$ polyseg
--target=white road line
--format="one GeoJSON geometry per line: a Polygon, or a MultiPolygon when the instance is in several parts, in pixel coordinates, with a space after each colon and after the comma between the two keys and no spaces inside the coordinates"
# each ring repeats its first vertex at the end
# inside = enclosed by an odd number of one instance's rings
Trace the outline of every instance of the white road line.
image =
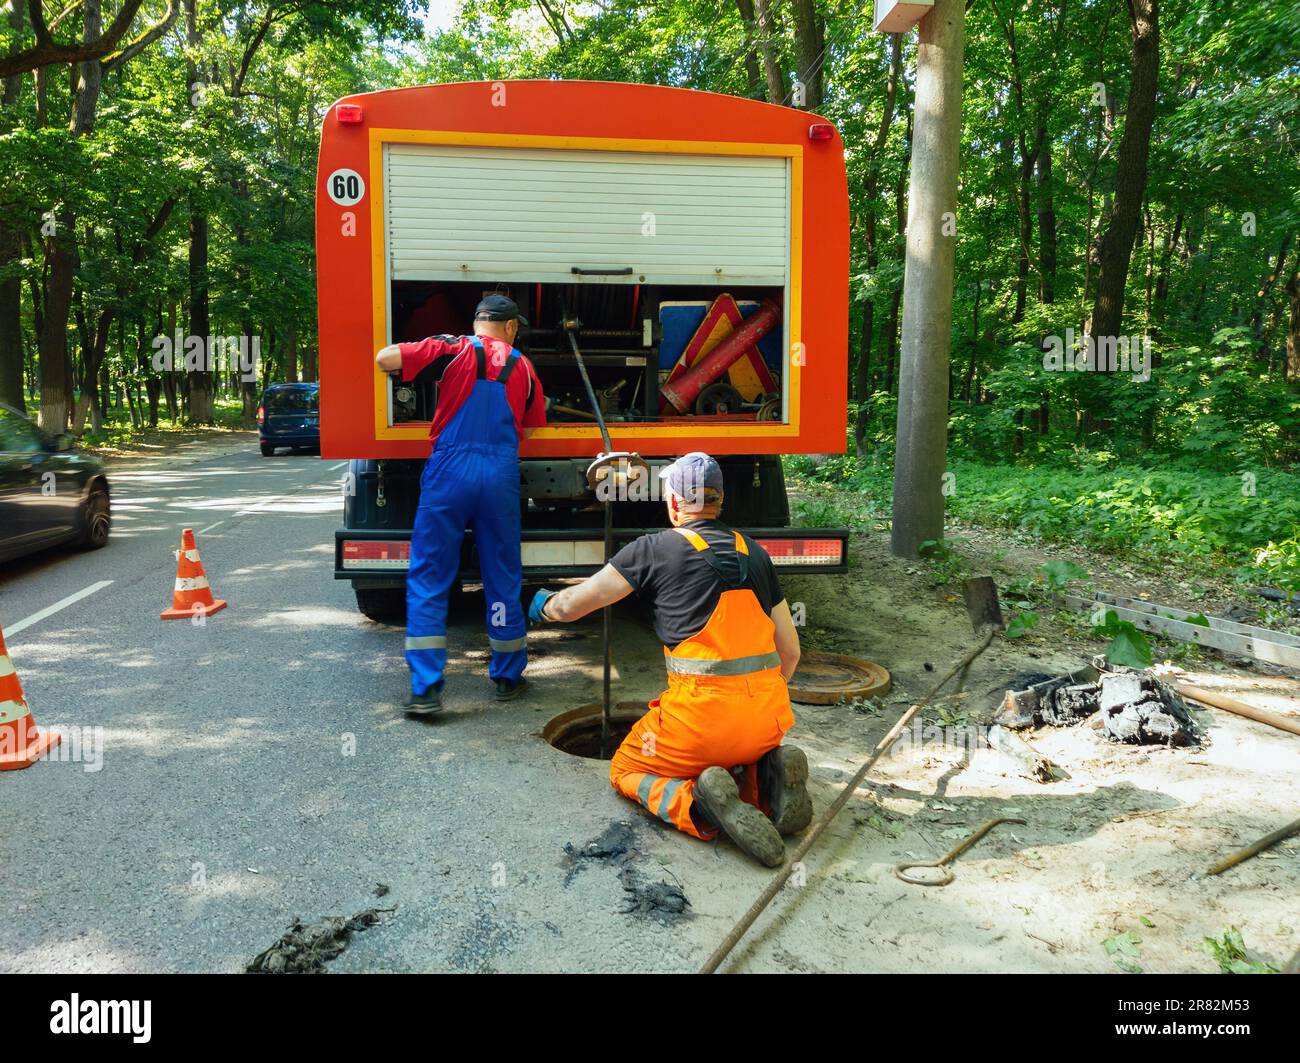
{"type": "Polygon", "coordinates": [[[345,460],[331,467],[330,471],[336,471],[345,467],[349,464],[349,461],[345,460]]]}
{"type": "Polygon", "coordinates": [[[5,631],[6,640],[29,627],[110,585],[113,580],[104,580],[91,585],[27,617],[8,627],[5,631]]]}
{"type": "Polygon", "coordinates": [[[199,530],[197,534],[203,534],[225,523],[224,519],[212,524],[205,528],[199,530]]]}

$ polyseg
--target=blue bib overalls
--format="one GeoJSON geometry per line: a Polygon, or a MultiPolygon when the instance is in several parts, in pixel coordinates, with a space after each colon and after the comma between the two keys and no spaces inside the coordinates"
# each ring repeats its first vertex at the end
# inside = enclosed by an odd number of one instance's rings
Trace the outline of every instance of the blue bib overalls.
{"type": "Polygon", "coordinates": [[[519,680],[527,661],[525,620],[521,600],[520,490],[516,420],[507,400],[505,383],[521,358],[515,349],[493,376],[481,341],[476,336],[477,377],[469,396],[440,434],[422,473],[420,500],[413,532],[408,580],[406,658],[411,671],[412,693],[420,696],[442,682],[447,657],[446,626],[449,592],[458,578],[462,540],[467,526],[474,532],[485,596],[491,679],[519,680]]]}

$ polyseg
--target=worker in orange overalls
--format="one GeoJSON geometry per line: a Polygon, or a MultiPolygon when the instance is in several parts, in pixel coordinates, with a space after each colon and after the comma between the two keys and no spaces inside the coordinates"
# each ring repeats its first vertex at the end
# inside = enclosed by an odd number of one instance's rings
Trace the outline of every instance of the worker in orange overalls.
{"type": "Polygon", "coordinates": [[[786,856],[782,836],[805,828],[813,811],[806,787],[808,768],[805,753],[781,739],[794,722],[787,685],[800,657],[799,638],[772,563],[763,548],[718,521],[723,499],[723,473],[714,458],[699,452],[686,455],[660,472],[671,529],[641,537],[621,549],[602,570],[580,584],[560,591],[538,590],[529,610],[532,621],[573,621],[636,592],[652,603],[656,632],[664,644],[669,686],[635,725],[612,758],[610,776],[613,787],[681,831],[709,840],[722,831],[765,866],[778,866],[786,856]]]}

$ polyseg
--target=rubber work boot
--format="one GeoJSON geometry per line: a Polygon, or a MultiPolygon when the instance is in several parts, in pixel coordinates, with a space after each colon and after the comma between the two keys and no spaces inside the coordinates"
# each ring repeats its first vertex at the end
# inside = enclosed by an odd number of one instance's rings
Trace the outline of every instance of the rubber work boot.
{"type": "Polygon", "coordinates": [[[403,709],[408,716],[418,718],[429,717],[441,711],[443,707],[441,700],[441,683],[422,695],[411,695],[403,705],[403,709]]]}
{"type": "Polygon", "coordinates": [[[497,701],[505,701],[515,698],[527,685],[527,680],[521,676],[516,682],[505,678],[496,680],[496,692],[495,697],[497,701]]]}
{"type": "Polygon", "coordinates": [[[720,829],[745,852],[768,867],[779,867],[785,859],[784,844],[775,826],[759,809],[742,801],[735,779],[725,768],[714,766],[706,769],[698,778],[694,792],[695,800],[709,821],[720,829]]]}
{"type": "Polygon", "coordinates": [[[813,808],[806,786],[809,773],[807,757],[800,748],[790,745],[781,745],[769,751],[758,761],[758,779],[760,791],[765,797],[770,808],[770,817],[779,834],[784,836],[794,834],[805,829],[812,820],[813,808]]]}

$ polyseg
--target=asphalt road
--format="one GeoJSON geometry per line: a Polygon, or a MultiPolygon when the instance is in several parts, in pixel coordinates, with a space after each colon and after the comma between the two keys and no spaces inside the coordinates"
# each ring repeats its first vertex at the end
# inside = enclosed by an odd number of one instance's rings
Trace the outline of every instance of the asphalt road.
{"type": "MultiPolygon", "coordinates": [[[[352,914],[373,905],[394,908],[331,966],[340,970],[691,970],[767,879],[762,869],[660,827],[610,790],[604,765],[553,751],[537,735],[548,716],[599,697],[598,624],[533,635],[532,695],[503,706],[492,702],[480,615],[455,616],[447,711],[430,724],[407,721],[395,707],[406,691],[401,631],[365,621],[355,610],[350,585],[332,579],[332,540],[341,518],[340,464],[305,455],[262,459],[250,438],[232,452],[126,463],[111,468],[116,526],[109,546],[96,553],[54,552],[0,567],[0,624],[38,725],[57,725],[82,738],[80,752],[66,739],[60,759],[0,776],[8,823],[0,836],[0,971],[234,971],[277,939],[292,919],[352,914]],[[705,870],[692,911],[708,910],[713,879],[740,880],[712,926],[628,913],[627,866],[639,882],[673,881],[683,857],[705,870]],[[231,605],[201,625],[158,618],[170,600],[180,528],[192,526],[213,591],[231,605]],[[573,862],[564,847],[581,847],[620,820],[633,824],[636,846],[627,863],[573,862]]],[[[642,617],[630,612],[619,626],[620,695],[652,696],[662,678],[660,654],[642,617]]]]}

